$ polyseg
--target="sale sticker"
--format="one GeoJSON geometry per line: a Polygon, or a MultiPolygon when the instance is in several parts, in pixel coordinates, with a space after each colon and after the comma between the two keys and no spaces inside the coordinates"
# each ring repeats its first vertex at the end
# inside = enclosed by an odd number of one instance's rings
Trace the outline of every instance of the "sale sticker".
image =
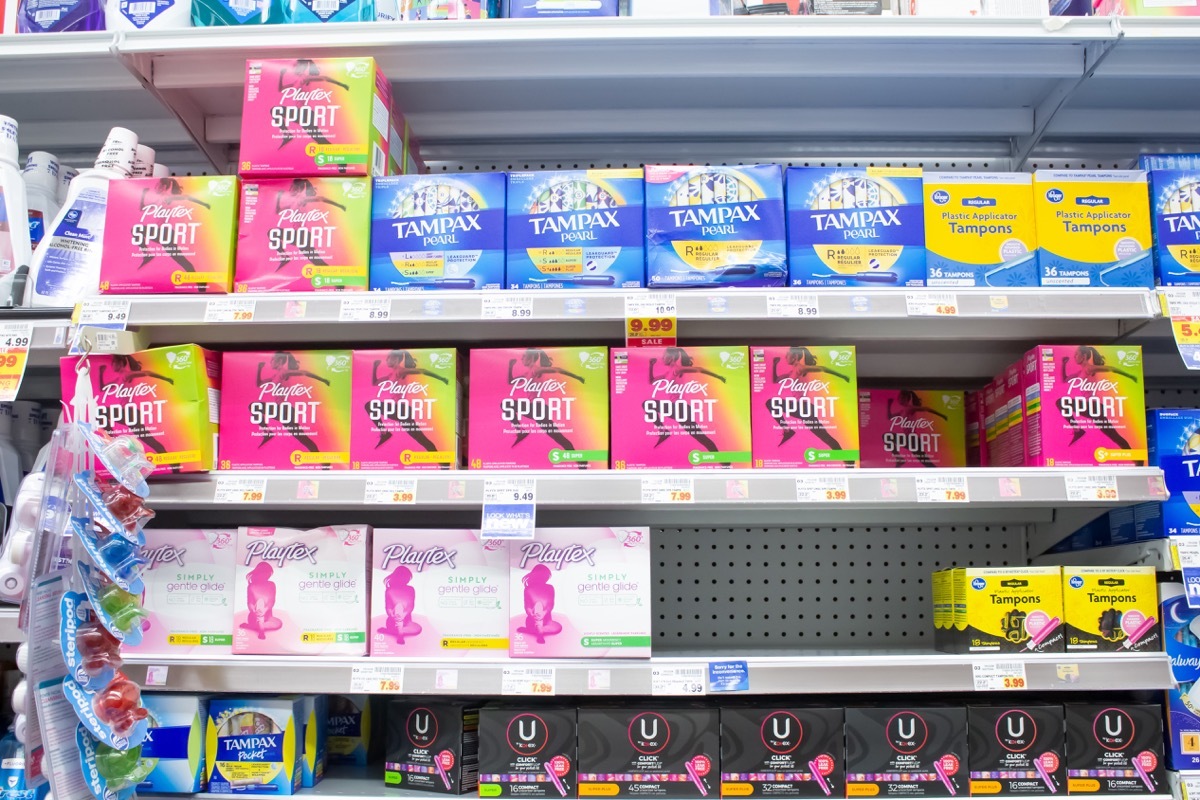
{"type": "Polygon", "coordinates": [[[626,347],[655,347],[674,346],[677,341],[677,307],[676,296],[670,293],[653,292],[645,294],[634,294],[626,297],[626,347]]]}

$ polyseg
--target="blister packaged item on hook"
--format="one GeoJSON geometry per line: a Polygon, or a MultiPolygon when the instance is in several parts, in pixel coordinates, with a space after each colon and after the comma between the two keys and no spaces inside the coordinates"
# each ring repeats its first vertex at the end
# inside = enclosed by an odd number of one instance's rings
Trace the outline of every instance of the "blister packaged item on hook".
{"type": "Polygon", "coordinates": [[[119,534],[128,541],[139,546],[144,545],[144,536],[140,531],[156,514],[145,506],[143,497],[129,490],[121,484],[104,481],[88,470],[75,475],[74,482],[90,505],[97,522],[111,532],[119,534]]]}
{"type": "Polygon", "coordinates": [[[14,504],[7,533],[0,551],[0,600],[16,604],[21,603],[28,587],[32,552],[39,527],[39,514],[43,489],[45,485],[45,472],[39,471],[30,474],[22,480],[14,504]]]}
{"type": "Polygon", "coordinates": [[[72,530],[94,564],[111,580],[123,589],[134,594],[141,594],[145,587],[140,575],[147,562],[140,554],[140,546],[110,532],[87,517],[72,517],[72,530]]]}
{"type": "Polygon", "coordinates": [[[151,760],[142,758],[140,746],[123,751],[109,747],[98,741],[88,733],[86,726],[80,724],[76,731],[76,742],[80,759],[80,767],[89,791],[96,800],[130,800],[135,796],[136,786],[149,772],[153,765],[151,760]]]}
{"type": "Polygon", "coordinates": [[[63,693],[88,733],[101,742],[117,750],[126,751],[143,743],[149,730],[148,710],[142,706],[140,687],[118,671],[111,682],[95,693],[85,690],[70,677],[63,679],[63,693]]]}
{"type": "Polygon", "coordinates": [[[121,643],[97,620],[85,595],[69,591],[64,593],[60,603],[60,626],[59,643],[68,674],[85,690],[108,685],[123,664],[120,652],[121,643]]]}
{"type": "Polygon", "coordinates": [[[144,447],[135,437],[128,435],[111,436],[107,431],[80,421],[77,426],[95,456],[116,480],[131,491],[144,498],[148,495],[149,489],[145,479],[154,472],[154,466],[146,456],[144,447]]]}
{"type": "Polygon", "coordinates": [[[141,604],[139,596],[126,591],[86,564],[77,561],[77,570],[94,613],[108,631],[117,639],[123,643],[134,645],[139,644],[142,638],[141,620],[147,615],[141,604]]]}

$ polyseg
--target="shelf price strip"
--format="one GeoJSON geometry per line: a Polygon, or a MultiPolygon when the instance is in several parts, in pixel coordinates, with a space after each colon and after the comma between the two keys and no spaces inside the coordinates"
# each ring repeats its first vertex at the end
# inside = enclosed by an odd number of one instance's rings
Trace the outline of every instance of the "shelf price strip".
{"type": "Polygon", "coordinates": [[[626,295],[625,306],[626,347],[660,347],[675,346],[677,342],[677,304],[676,295],[671,293],[653,292],[645,294],[626,295]]]}
{"type": "Polygon", "coordinates": [[[125,298],[113,297],[89,298],[76,305],[71,320],[72,327],[68,355],[79,355],[83,352],[79,329],[83,327],[101,328],[116,331],[126,331],[131,310],[131,301],[125,298]]]}
{"type": "Polygon", "coordinates": [[[805,476],[795,478],[797,502],[805,503],[845,502],[849,500],[849,480],[847,476],[805,476]]]}
{"type": "Polygon", "coordinates": [[[1186,368],[1190,370],[1200,370],[1200,290],[1190,289],[1173,289],[1163,289],[1163,297],[1164,312],[1170,317],[1172,331],[1178,352],[1186,368]]]}
{"type": "Polygon", "coordinates": [[[547,667],[502,667],[501,695],[544,696],[552,696],[556,694],[556,669],[547,667]]]}
{"type": "Polygon", "coordinates": [[[681,503],[694,503],[695,497],[694,480],[690,477],[678,476],[667,477],[645,477],[641,479],[641,500],[643,505],[681,503]]]}
{"type": "Polygon", "coordinates": [[[966,503],[970,501],[967,479],[965,475],[932,475],[930,476],[915,476],[915,483],[917,503],[966,503]]]}
{"type": "Polygon", "coordinates": [[[248,476],[220,476],[217,480],[214,495],[214,504],[260,504],[265,502],[265,494],[267,482],[266,477],[248,476]]]}
{"type": "Polygon", "coordinates": [[[533,539],[536,520],[536,480],[532,478],[489,478],[484,480],[484,492],[481,531],[483,538],[506,539],[533,539]]]}
{"type": "Polygon", "coordinates": [[[708,674],[707,664],[691,664],[687,665],[671,666],[653,665],[651,671],[651,691],[653,696],[697,696],[706,694],[708,674]]]}
{"type": "Polygon", "coordinates": [[[1024,662],[1017,661],[993,662],[976,663],[972,665],[973,686],[975,691],[1011,691],[1028,689],[1025,666],[1024,662]]]}
{"type": "Polygon", "coordinates": [[[244,323],[254,321],[257,301],[251,298],[236,297],[210,298],[206,303],[204,317],[204,323],[244,323]]]}
{"type": "Polygon", "coordinates": [[[399,694],[403,692],[404,676],[404,666],[395,664],[373,664],[369,665],[355,665],[351,667],[350,693],[384,694],[399,694]]]}
{"type": "Polygon", "coordinates": [[[416,504],[416,478],[382,477],[370,477],[365,480],[364,499],[365,503],[370,505],[379,504],[416,504]]]}
{"type": "MultiPolygon", "coordinates": [[[[1200,608],[1200,537],[1181,536],[1172,538],[1171,543],[1174,559],[1181,572],[1184,586],[1187,603],[1189,608],[1200,608]]],[[[1196,796],[1200,800],[1200,795],[1196,796]]]]}
{"type": "Polygon", "coordinates": [[[33,328],[31,323],[6,323],[0,326],[0,402],[11,402],[16,399],[28,365],[29,350],[32,344],[33,328]]]}
{"type": "Polygon", "coordinates": [[[391,297],[354,297],[341,299],[339,313],[339,322],[376,322],[389,321],[391,314],[391,297]]]}
{"type": "Polygon", "coordinates": [[[767,317],[814,319],[820,317],[819,302],[818,294],[795,294],[783,292],[769,293],[766,298],[767,310],[767,317]]]}
{"type": "Polygon", "coordinates": [[[506,293],[485,293],[482,299],[481,314],[483,320],[508,320],[531,319],[533,315],[533,297],[529,295],[510,295],[506,293]]]}
{"type": "Polygon", "coordinates": [[[1119,495],[1116,475],[1088,474],[1086,475],[1069,475],[1065,477],[1066,497],[1069,502],[1114,502],[1119,500],[1119,495]]]}
{"type": "Polygon", "coordinates": [[[908,316],[928,316],[939,317],[958,316],[959,310],[956,295],[952,293],[922,293],[906,293],[906,310],[908,316]]]}

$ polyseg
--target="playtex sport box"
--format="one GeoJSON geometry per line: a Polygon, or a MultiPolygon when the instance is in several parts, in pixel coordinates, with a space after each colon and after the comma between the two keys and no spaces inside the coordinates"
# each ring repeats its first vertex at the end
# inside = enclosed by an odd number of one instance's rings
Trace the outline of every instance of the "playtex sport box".
{"type": "Polygon", "coordinates": [[[612,350],[611,390],[613,419],[621,421],[619,430],[612,440],[612,464],[615,469],[676,468],[714,469],[751,467],[752,441],[750,426],[750,372],[747,347],[712,347],[622,348],[612,350]]]}
{"type": "Polygon", "coordinates": [[[445,289],[501,289],[505,287],[505,209],[507,180],[504,173],[426,176],[414,175],[378,179],[374,182],[371,230],[370,285],[371,290],[423,291],[445,289]]]}
{"type": "Polygon", "coordinates": [[[304,717],[303,701],[299,698],[281,698],[259,697],[252,698],[220,697],[209,700],[205,739],[206,769],[210,793],[216,794],[255,794],[292,795],[301,788],[302,777],[301,760],[303,749],[302,721],[304,717]]]}
{"type": "Polygon", "coordinates": [[[367,566],[371,529],[365,526],[337,525],[306,530],[265,527],[243,527],[238,530],[233,649],[234,655],[330,655],[361,656],[367,653],[366,627],[369,615],[370,576],[367,566]]]}
{"type": "Polygon", "coordinates": [[[479,770],[479,708],[475,704],[436,701],[428,703],[395,699],[388,704],[384,781],[386,786],[425,792],[457,795],[473,792],[478,784],[479,770]]]}
{"type": "Polygon", "coordinates": [[[861,465],[867,468],[919,467],[963,467],[966,463],[965,399],[962,391],[945,391],[883,390],[871,389],[858,392],[861,465]]]}
{"type": "Polygon", "coordinates": [[[236,292],[365,291],[368,284],[371,217],[371,192],[369,178],[324,177],[256,180],[243,182],[234,283],[236,292]]]}
{"type": "Polygon", "coordinates": [[[644,182],[642,169],[600,169],[580,171],[510,173],[508,179],[507,234],[507,288],[523,290],[577,288],[635,288],[643,286],[645,274],[644,182]]]}
{"type": "Polygon", "coordinates": [[[1154,260],[1158,281],[1162,286],[1200,284],[1200,170],[1182,170],[1156,170],[1149,173],[1151,210],[1153,214],[1154,236],[1154,260]]]}
{"type": "Polygon", "coordinates": [[[856,351],[853,346],[751,347],[751,413],[754,468],[856,467],[859,459],[859,432],[856,351]]]}
{"type": "Polygon", "coordinates": [[[142,693],[141,699],[152,720],[149,734],[141,747],[141,758],[154,764],[151,771],[137,786],[137,790],[152,793],[191,793],[204,791],[206,787],[204,748],[205,727],[208,717],[208,697],[195,695],[142,693]]]}
{"type": "Polygon", "coordinates": [[[114,294],[228,293],[231,289],[238,214],[238,179],[230,176],[196,176],[135,179],[112,181],[109,186],[99,291],[114,294]]]}
{"type": "Polygon", "coordinates": [[[221,430],[219,460],[220,469],[300,470],[349,469],[350,461],[351,352],[343,350],[321,351],[225,352],[222,364],[231,388],[221,405],[221,430]]]}
{"type": "Polygon", "coordinates": [[[581,708],[578,713],[579,797],[625,797],[688,798],[716,796],[718,791],[721,733],[719,711],[715,708],[672,706],[643,710],[632,708],[581,708]]]}
{"type": "Polygon", "coordinates": [[[481,708],[479,723],[479,792],[481,797],[536,798],[560,799],[575,796],[577,781],[577,713],[575,708],[489,706],[481,708]]]}
{"type": "Polygon", "coordinates": [[[390,84],[372,58],[326,59],[247,60],[238,173],[245,177],[317,176],[324,175],[358,176],[387,175],[388,136],[392,102],[390,84]]]}
{"type": "Polygon", "coordinates": [[[1069,795],[1139,795],[1167,793],[1163,751],[1163,732],[1161,707],[1157,705],[1126,703],[1095,705],[1067,703],[1065,707],[1068,790],[1069,795]]]}
{"type": "Polygon", "coordinates": [[[773,707],[756,705],[721,707],[721,796],[726,797],[801,798],[820,798],[843,795],[845,774],[844,745],[844,710],[840,708],[773,707]]]}
{"type": "Polygon", "coordinates": [[[846,741],[847,797],[881,796],[886,797],[948,797],[968,794],[967,739],[967,710],[963,707],[925,707],[921,708],[846,708],[846,741]]]}
{"type": "Polygon", "coordinates": [[[606,469],[609,463],[608,349],[604,347],[562,347],[472,350],[470,356],[468,463],[471,469],[606,469]]]}
{"type": "MultiPolygon", "coordinates": [[[[90,383],[96,404],[95,423],[114,436],[129,434],[141,442],[157,474],[205,472],[215,467],[222,370],[218,355],[194,345],[182,345],[141,351],[128,355],[95,354],[88,357],[90,383]]],[[[77,383],[75,369],[80,357],[61,359],[62,393],[64,402],[69,406],[73,401],[77,383]]]]}
{"type": "Polygon", "coordinates": [[[1154,567],[1063,567],[1063,601],[1067,652],[1162,652],[1163,646],[1158,609],[1154,567]]]}
{"type": "Polygon", "coordinates": [[[647,166],[645,173],[646,207],[646,279],[650,288],[744,286],[784,286],[787,280],[787,257],[782,175],[778,165],[732,166],[647,166]]]}
{"type": "Polygon", "coordinates": [[[968,742],[970,774],[970,792],[972,796],[1047,796],[1060,794],[1066,785],[1065,730],[1063,706],[1031,703],[1018,705],[968,706],[968,742]]]}
{"type": "Polygon", "coordinates": [[[869,167],[865,168],[788,168],[787,174],[788,252],[791,286],[925,286],[926,274],[922,172],[920,168],[869,167]]]}
{"type": "Polygon", "coordinates": [[[350,460],[352,469],[377,470],[433,470],[453,468],[459,465],[461,402],[460,361],[455,349],[430,349],[356,350],[352,356],[352,387],[350,413],[350,460]]]}

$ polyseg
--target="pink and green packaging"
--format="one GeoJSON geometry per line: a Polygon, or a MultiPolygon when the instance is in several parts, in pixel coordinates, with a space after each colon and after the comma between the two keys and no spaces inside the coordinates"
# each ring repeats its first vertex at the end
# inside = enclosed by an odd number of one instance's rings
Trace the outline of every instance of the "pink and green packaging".
{"type": "Polygon", "coordinates": [[[233,651],[235,655],[323,655],[366,656],[369,617],[370,575],[368,564],[371,530],[370,526],[336,525],[307,530],[267,527],[241,527],[237,533],[233,651]]]}
{"type": "Polygon", "coordinates": [[[856,351],[854,346],[751,347],[751,413],[754,468],[856,467],[859,459],[859,432],[856,351]]]}
{"type": "Polygon", "coordinates": [[[510,570],[509,656],[519,658],[648,658],[651,654],[651,569],[649,528],[538,528],[534,539],[508,542],[510,570]]]}
{"type": "Polygon", "coordinates": [[[232,654],[236,548],[236,530],[198,529],[170,529],[150,527],[144,530],[146,541],[141,552],[147,563],[141,577],[146,587],[141,599],[148,616],[142,622],[143,639],[137,646],[124,645],[123,650],[141,655],[206,657],[232,654]]]}
{"type": "Polygon", "coordinates": [[[110,182],[109,189],[99,287],[102,293],[122,294],[227,293],[231,290],[238,215],[238,178],[230,176],[193,176],[119,180],[110,182]]]}
{"type": "Polygon", "coordinates": [[[960,391],[921,390],[883,390],[871,389],[859,391],[859,405],[861,432],[861,464],[864,468],[933,467],[962,467],[966,465],[966,430],[964,393],[960,391]]]}
{"type": "Polygon", "coordinates": [[[609,464],[608,348],[604,347],[563,347],[472,350],[470,354],[470,379],[468,429],[468,462],[471,469],[606,469],[609,464]]]}
{"type": "Polygon", "coordinates": [[[481,540],[479,531],[435,529],[374,529],[373,538],[371,617],[369,636],[371,657],[462,659],[493,659],[507,655],[509,616],[509,544],[499,540],[481,540]]]}
{"type": "Polygon", "coordinates": [[[451,348],[354,351],[352,364],[351,437],[351,468],[367,470],[432,470],[454,468],[459,465],[460,407],[460,374],[458,353],[451,348]]]}
{"type": "Polygon", "coordinates": [[[751,468],[750,358],[747,347],[713,347],[619,348],[612,351],[612,398],[613,412],[612,460],[614,469],[680,468],[751,468]]]}
{"type": "Polygon", "coordinates": [[[350,465],[351,352],[347,350],[301,351],[225,352],[223,367],[229,388],[221,404],[220,469],[303,470],[348,469],[350,465]]]}
{"type": "MultiPolygon", "coordinates": [[[[113,435],[131,434],[144,445],[148,459],[156,466],[155,474],[204,472],[214,468],[222,381],[220,356],[195,345],[179,345],[136,352],[131,355],[93,354],[88,357],[89,376],[96,405],[95,423],[113,435]]],[[[69,406],[75,395],[77,356],[61,359],[61,384],[64,403],[69,406]]]]}
{"type": "Polygon", "coordinates": [[[1137,346],[1041,345],[1025,354],[1023,369],[1027,466],[1140,466],[1148,463],[1142,348],[1137,346]]]}
{"type": "Polygon", "coordinates": [[[321,176],[383,176],[388,174],[389,127],[392,114],[391,85],[372,58],[272,59],[247,60],[238,173],[244,177],[321,176]]]}
{"type": "Polygon", "coordinates": [[[369,178],[326,177],[270,179],[243,182],[234,285],[237,292],[363,291],[367,290],[371,215],[371,183],[369,178]]]}

